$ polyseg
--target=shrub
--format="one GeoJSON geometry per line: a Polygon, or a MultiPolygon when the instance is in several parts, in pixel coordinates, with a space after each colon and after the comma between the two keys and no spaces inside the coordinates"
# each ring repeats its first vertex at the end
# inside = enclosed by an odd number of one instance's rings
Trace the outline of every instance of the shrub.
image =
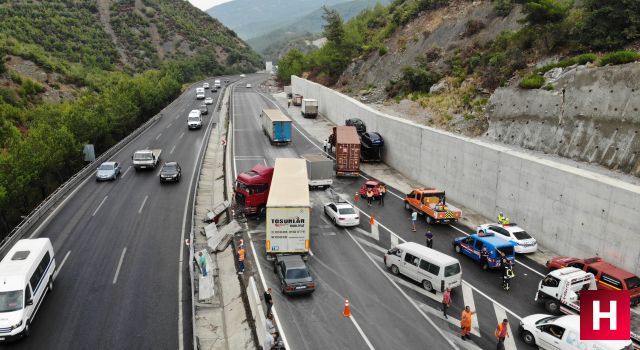
{"type": "Polygon", "coordinates": [[[383,46],[378,49],[378,52],[380,56],[384,56],[388,51],[387,47],[383,46]]]}
{"type": "Polygon", "coordinates": [[[496,14],[500,16],[505,17],[509,15],[512,9],[513,5],[512,0],[494,0],[494,8],[496,12],[496,14]]]}
{"type": "Polygon", "coordinates": [[[485,27],[485,24],[481,21],[473,19],[469,19],[471,20],[467,21],[465,30],[463,34],[461,35],[464,37],[468,37],[472,36],[476,34],[485,27]]]}
{"type": "Polygon", "coordinates": [[[520,88],[527,89],[538,89],[542,87],[544,83],[545,79],[541,75],[534,73],[532,73],[532,74],[522,79],[522,80],[519,84],[520,88]]]}
{"type": "Polygon", "coordinates": [[[569,11],[573,4],[573,0],[530,0],[526,3],[525,12],[527,13],[526,20],[531,24],[543,24],[560,22],[568,15],[569,11]]]}
{"type": "Polygon", "coordinates": [[[575,58],[577,64],[584,65],[587,63],[596,61],[597,57],[595,54],[591,53],[586,53],[574,57],[574,60],[575,58]]]}
{"type": "Polygon", "coordinates": [[[599,63],[602,67],[608,64],[616,65],[628,63],[633,62],[640,59],[640,55],[636,52],[632,51],[619,51],[611,53],[605,55],[600,59],[599,63]]]}

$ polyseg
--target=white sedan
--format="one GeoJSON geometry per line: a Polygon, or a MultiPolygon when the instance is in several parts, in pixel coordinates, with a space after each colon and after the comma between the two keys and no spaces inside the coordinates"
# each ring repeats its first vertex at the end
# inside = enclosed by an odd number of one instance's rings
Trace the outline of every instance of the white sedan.
{"type": "Polygon", "coordinates": [[[506,224],[491,223],[479,225],[477,231],[478,233],[483,232],[486,234],[493,234],[493,235],[515,243],[515,252],[520,254],[525,253],[532,253],[537,251],[537,241],[524,230],[514,224],[506,224]]]}
{"type": "Polygon", "coordinates": [[[341,226],[355,226],[359,225],[359,216],[358,212],[351,204],[344,202],[331,202],[324,205],[324,212],[327,217],[336,225],[341,226]]]}
{"type": "Polygon", "coordinates": [[[212,105],[213,103],[213,98],[211,97],[206,97],[204,101],[206,105],[212,105]]]}
{"type": "Polygon", "coordinates": [[[251,88],[252,86],[252,84],[248,83],[246,84],[246,88],[251,88]]]}
{"type": "Polygon", "coordinates": [[[209,89],[210,87],[209,83],[203,83],[203,88],[205,89],[209,89]]]}

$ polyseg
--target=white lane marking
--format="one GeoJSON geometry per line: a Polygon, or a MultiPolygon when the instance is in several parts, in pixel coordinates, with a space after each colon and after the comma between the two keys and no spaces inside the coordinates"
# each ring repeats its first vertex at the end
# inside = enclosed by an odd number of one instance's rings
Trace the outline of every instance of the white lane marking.
{"type": "Polygon", "coordinates": [[[148,198],[148,194],[147,197],[146,195],[139,209],[138,214],[141,214],[141,212],[143,209],[148,198]]]}
{"type": "MultiPolygon", "coordinates": [[[[468,284],[462,284],[462,288],[463,300],[464,306],[469,306],[472,312],[476,312],[475,302],[473,296],[473,291],[468,284]]],[[[479,334],[479,326],[477,313],[472,316],[472,332],[479,334]]]]}
{"type": "Polygon", "coordinates": [[[93,217],[94,217],[108,197],[108,196],[109,195],[105,196],[93,213],[92,216],[93,217]]]}
{"type": "Polygon", "coordinates": [[[169,153],[172,154],[174,151],[177,145],[174,145],[171,149],[169,153]]]}
{"type": "Polygon", "coordinates": [[[172,123],[170,123],[164,128],[169,129],[172,125],[172,123]]]}
{"type": "Polygon", "coordinates": [[[352,322],[360,334],[361,336],[365,341],[369,348],[369,349],[374,350],[376,350],[375,349],[368,338],[363,331],[355,319],[356,318],[352,315],[349,317],[348,317],[352,322]]]}
{"type": "Polygon", "coordinates": [[[117,280],[125,254],[126,254],[127,248],[125,247],[122,252],[117,268],[113,279],[112,284],[116,284],[117,280]]]}
{"type": "MultiPolygon", "coordinates": [[[[191,191],[188,196],[186,196],[183,217],[181,235],[179,242],[179,246],[178,281],[178,302],[179,306],[178,313],[178,322],[179,350],[183,350],[184,348],[183,303],[182,293],[183,283],[182,281],[183,277],[183,270],[182,266],[184,257],[184,246],[186,230],[187,216],[191,217],[188,211],[191,191]]],[[[199,159],[203,149],[203,143],[201,143],[194,165],[191,178],[189,184],[189,192],[191,190],[196,176],[196,171],[198,162],[197,159],[199,159]]],[[[211,133],[212,121],[210,117],[206,133],[211,133]]],[[[181,139],[184,135],[184,131],[178,138],[181,139]]]]}
{"type": "MultiPolygon", "coordinates": [[[[359,242],[379,252],[383,254],[385,254],[388,250],[381,247],[364,239],[357,237],[355,237],[359,242]]],[[[365,232],[367,231],[362,230],[365,232]]]]}
{"type": "Polygon", "coordinates": [[[261,160],[265,158],[262,156],[236,156],[233,158],[240,160],[250,160],[257,159],[261,160]]]}
{"type": "Polygon", "coordinates": [[[349,237],[352,239],[365,255],[380,272],[384,276],[393,284],[396,288],[424,318],[430,324],[432,329],[434,329],[442,336],[445,341],[447,341],[452,349],[459,349],[459,347],[435,324],[431,318],[426,315],[422,309],[420,309],[413,299],[409,297],[399,285],[392,280],[388,274],[384,272],[380,266],[368,255],[364,249],[354,237],[348,229],[345,229],[349,237]]]}
{"type": "Polygon", "coordinates": [[[314,256],[313,252],[312,252],[310,248],[309,251],[310,256],[314,256]]]}
{"type": "Polygon", "coordinates": [[[495,304],[499,306],[514,317],[518,319],[519,321],[522,318],[507,308],[503,305],[492,298],[469,283],[463,279],[462,283],[464,285],[462,286],[467,285],[476,292],[478,293],[495,304]]]}
{"type": "MultiPolygon", "coordinates": [[[[270,308],[276,322],[279,326],[278,330],[284,344],[285,349],[291,349],[286,338],[283,328],[285,327],[280,321],[279,317],[277,313],[276,307],[275,305],[270,308]]],[[[255,260],[261,282],[264,290],[266,290],[267,286],[262,270],[260,261],[256,256],[255,260]]],[[[250,233],[248,233],[249,243],[253,252],[256,252],[252,237],[250,233]]]]}
{"type": "Polygon", "coordinates": [[[180,114],[177,114],[175,118],[175,120],[178,120],[180,118],[180,114]]]}
{"type": "Polygon", "coordinates": [[[65,205],[67,201],[71,199],[78,190],[85,185],[87,181],[92,177],[88,176],[85,180],[62,201],[61,204],[56,207],[52,212],[33,232],[29,237],[30,238],[34,238],[42,228],[45,224],[47,224],[52,217],[56,215],[59,210],[65,205]]]}
{"type": "MultiPolygon", "coordinates": [[[[508,335],[510,335],[504,340],[505,350],[516,350],[517,348],[515,343],[514,336],[511,329],[510,324],[507,324],[508,335]]],[[[505,319],[507,318],[507,316],[505,310],[495,304],[493,304],[497,320],[497,323],[500,323],[505,319]]],[[[496,325],[496,330],[497,328],[497,324],[496,325]]]]}
{"type": "Polygon", "coordinates": [[[379,241],[379,233],[378,224],[376,220],[372,226],[371,224],[371,234],[372,238],[379,241]]]}
{"type": "Polygon", "coordinates": [[[162,133],[161,133],[157,135],[155,139],[156,140],[157,140],[161,137],[162,133]]]}
{"type": "Polygon", "coordinates": [[[162,171],[162,167],[161,166],[158,170],[157,174],[156,172],[156,177],[158,177],[162,171]]]}
{"type": "Polygon", "coordinates": [[[121,179],[125,177],[125,176],[129,171],[132,167],[133,166],[129,166],[125,172],[121,175],[121,179]]]}
{"type": "Polygon", "coordinates": [[[54,273],[53,278],[56,279],[59,273],[67,260],[71,252],[72,251],[68,251],[66,255],[64,257],[61,263],[58,267],[54,273]]]}
{"type": "MultiPolygon", "coordinates": [[[[545,275],[541,273],[529,266],[521,262],[516,259],[515,262],[520,265],[528,269],[538,275],[542,277],[545,277],[545,275]]],[[[449,225],[449,226],[458,231],[466,235],[467,236],[469,236],[469,234],[462,230],[450,224],[449,225]]]]}

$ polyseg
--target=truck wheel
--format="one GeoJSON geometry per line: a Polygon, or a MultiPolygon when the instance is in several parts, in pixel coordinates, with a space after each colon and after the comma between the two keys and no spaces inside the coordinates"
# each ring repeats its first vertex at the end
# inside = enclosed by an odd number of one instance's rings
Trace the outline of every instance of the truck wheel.
{"type": "Polygon", "coordinates": [[[528,345],[535,345],[535,339],[531,332],[527,331],[523,331],[521,335],[521,337],[524,343],[528,345]]]}
{"type": "Polygon", "coordinates": [[[427,281],[428,280],[423,280],[422,283],[424,289],[430,292],[431,290],[432,292],[433,288],[431,282],[427,281]]]}
{"type": "Polygon", "coordinates": [[[558,314],[559,308],[557,301],[550,299],[545,301],[545,309],[551,313],[554,314],[558,314]]]}
{"type": "Polygon", "coordinates": [[[392,265],[391,267],[391,271],[394,275],[398,275],[399,274],[399,270],[397,266],[396,265],[392,265]]]}
{"type": "Polygon", "coordinates": [[[455,245],[454,248],[455,252],[459,254],[461,254],[461,249],[460,245],[455,245]]]}

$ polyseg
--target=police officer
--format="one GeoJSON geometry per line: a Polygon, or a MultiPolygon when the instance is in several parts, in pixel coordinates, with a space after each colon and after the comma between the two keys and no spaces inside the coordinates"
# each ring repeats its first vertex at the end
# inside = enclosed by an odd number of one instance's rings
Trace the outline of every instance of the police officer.
{"type": "Polygon", "coordinates": [[[480,262],[483,269],[489,268],[489,253],[487,247],[483,247],[480,253],[480,262]]]}
{"type": "Polygon", "coordinates": [[[509,218],[504,216],[503,212],[500,212],[498,216],[498,223],[503,224],[509,224],[510,221],[509,218]]]}

